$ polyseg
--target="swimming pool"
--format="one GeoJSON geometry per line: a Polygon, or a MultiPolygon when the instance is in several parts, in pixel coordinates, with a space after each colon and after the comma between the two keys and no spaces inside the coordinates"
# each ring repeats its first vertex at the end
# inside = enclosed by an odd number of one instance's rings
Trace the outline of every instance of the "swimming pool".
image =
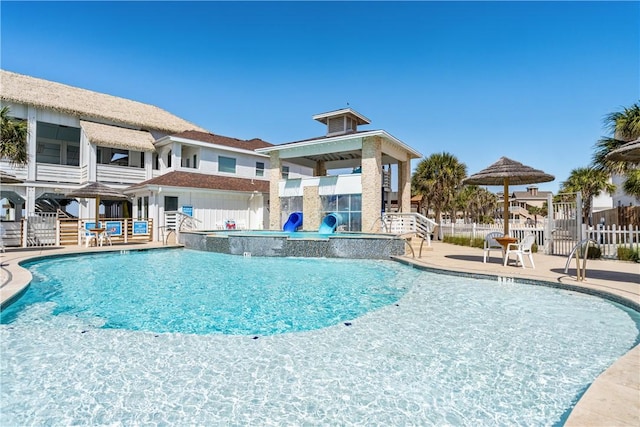
{"type": "Polygon", "coordinates": [[[417,271],[392,262],[383,263],[367,260],[357,263],[345,260],[311,261],[301,258],[249,258],[186,250],[156,250],[86,256],[60,257],[24,264],[32,272],[33,280],[26,294],[2,313],[2,323],[10,323],[18,316],[44,305],[55,305],[51,315],[62,317],[74,316],[108,328],[161,333],[265,335],[319,329],[358,317],[367,312],[395,302],[407,292],[410,283],[419,275],[417,271]]]}
{"type": "MultiPolygon", "coordinates": [[[[384,274],[404,274],[406,289],[395,284],[400,294],[365,312],[329,326],[287,333],[241,334],[165,332],[109,326],[102,317],[61,310],[57,302],[41,302],[21,310],[12,322],[0,325],[2,360],[0,399],[0,421],[1,425],[43,424],[143,424],[254,425],[309,424],[350,425],[354,424],[395,425],[560,425],[574,402],[595,377],[638,341],[638,314],[615,304],[595,297],[550,288],[421,272],[393,262],[375,262],[382,265],[384,274]]],[[[71,258],[71,267],[62,270],[86,278],[75,286],[84,286],[92,275],[110,277],[114,291],[129,292],[127,274],[144,275],[144,271],[128,272],[124,266],[135,265],[133,257],[150,257],[163,268],[178,268],[183,275],[194,269],[238,271],[224,266],[233,260],[250,272],[258,262],[285,261],[282,271],[300,275],[299,287],[323,287],[322,279],[315,283],[311,265],[330,279],[343,260],[248,258],[184,250],[170,250],[71,258]],[[111,263],[106,273],[97,261],[100,257],[111,263]]],[[[176,292],[161,307],[174,309],[189,293],[200,299],[198,292],[176,292]]],[[[34,276],[46,273],[38,264],[33,265],[34,276]]],[[[340,275],[343,284],[358,277],[340,275]]],[[[179,310],[184,318],[193,311],[179,310]]],[[[53,265],[68,261],[59,257],[53,265]]],[[[249,285],[241,281],[234,286],[249,285]]]]}

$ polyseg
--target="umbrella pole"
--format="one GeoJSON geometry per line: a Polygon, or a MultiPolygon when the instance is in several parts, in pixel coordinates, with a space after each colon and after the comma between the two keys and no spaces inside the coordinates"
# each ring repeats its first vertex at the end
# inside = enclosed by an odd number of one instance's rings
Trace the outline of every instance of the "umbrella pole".
{"type": "Polygon", "coordinates": [[[504,198],[503,219],[504,223],[503,226],[504,236],[509,236],[509,197],[508,193],[509,183],[509,177],[504,178],[503,184],[504,184],[503,194],[504,198]]]}
{"type": "Polygon", "coordinates": [[[99,211],[100,201],[100,197],[96,197],[95,200],[95,224],[94,228],[99,228],[99,211]]]}

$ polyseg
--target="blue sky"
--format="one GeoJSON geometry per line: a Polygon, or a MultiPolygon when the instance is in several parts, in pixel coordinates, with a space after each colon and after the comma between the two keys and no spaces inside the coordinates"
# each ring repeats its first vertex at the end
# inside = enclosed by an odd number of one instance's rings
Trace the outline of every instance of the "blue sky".
{"type": "Polygon", "coordinates": [[[602,123],[605,115],[636,103],[640,98],[640,2],[25,2],[1,1],[1,65],[4,69],[155,105],[218,134],[245,139],[257,137],[278,144],[322,135],[325,127],[311,119],[312,115],[349,106],[373,121],[366,129],[383,129],[427,156],[444,150],[458,157],[471,175],[505,156],[555,175],[555,182],[539,184],[539,189],[557,191],[572,169],[589,165],[597,138],[608,134],[602,123]]]}

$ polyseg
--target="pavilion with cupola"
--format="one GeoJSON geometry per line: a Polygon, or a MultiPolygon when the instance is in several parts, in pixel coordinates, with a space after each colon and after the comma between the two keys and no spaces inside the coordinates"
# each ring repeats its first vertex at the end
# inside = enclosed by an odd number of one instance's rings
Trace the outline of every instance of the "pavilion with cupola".
{"type": "Polygon", "coordinates": [[[341,229],[346,231],[381,232],[381,215],[390,209],[406,213],[411,212],[410,196],[411,160],[420,158],[421,154],[384,130],[361,130],[360,128],[370,124],[370,120],[350,107],[316,115],[312,118],[326,126],[326,132],[324,136],[256,149],[257,153],[268,155],[270,159],[269,216],[269,229],[279,230],[290,214],[298,211],[303,213],[303,230],[317,230],[324,216],[329,213],[339,213],[342,219],[341,229]],[[281,167],[284,161],[313,169],[313,176],[289,178],[286,168],[281,167]],[[390,201],[393,193],[395,199],[392,209],[390,201]],[[392,191],[392,186],[397,186],[396,191],[392,191]]]}

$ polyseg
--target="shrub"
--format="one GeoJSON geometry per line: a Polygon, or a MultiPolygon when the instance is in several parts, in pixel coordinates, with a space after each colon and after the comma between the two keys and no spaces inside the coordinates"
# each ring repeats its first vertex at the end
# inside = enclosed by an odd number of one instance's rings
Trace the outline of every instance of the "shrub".
{"type": "Polygon", "coordinates": [[[474,238],[463,236],[457,236],[445,235],[443,238],[443,242],[461,246],[467,246],[479,248],[484,248],[484,238],[474,238]]]}
{"type": "MultiPolygon", "coordinates": [[[[463,236],[457,236],[445,235],[443,238],[443,242],[452,244],[460,246],[465,246],[483,249],[484,247],[484,238],[478,237],[474,238],[463,236]]],[[[537,243],[532,245],[532,252],[537,254],[538,248],[537,243]]]]}
{"type": "MultiPolygon", "coordinates": [[[[587,259],[600,259],[601,257],[601,250],[599,247],[595,246],[589,246],[587,252],[587,259]]],[[[579,257],[583,258],[584,256],[584,250],[585,249],[581,248],[578,252],[579,257]]]]}
{"type": "Polygon", "coordinates": [[[639,254],[638,250],[634,250],[630,248],[622,247],[618,247],[617,252],[617,256],[619,260],[639,262],[640,258],[640,254],[639,254]]]}

